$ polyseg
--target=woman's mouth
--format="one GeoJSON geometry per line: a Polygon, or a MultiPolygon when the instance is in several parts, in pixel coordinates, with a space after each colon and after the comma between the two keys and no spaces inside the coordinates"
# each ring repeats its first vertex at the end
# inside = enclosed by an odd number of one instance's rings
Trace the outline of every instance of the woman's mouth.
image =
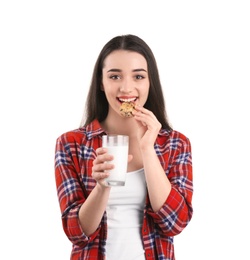
{"type": "Polygon", "coordinates": [[[123,97],[117,97],[117,99],[120,103],[129,102],[127,103],[131,102],[135,103],[135,101],[139,98],[137,97],[131,97],[129,98],[125,97],[127,98],[123,97]]]}

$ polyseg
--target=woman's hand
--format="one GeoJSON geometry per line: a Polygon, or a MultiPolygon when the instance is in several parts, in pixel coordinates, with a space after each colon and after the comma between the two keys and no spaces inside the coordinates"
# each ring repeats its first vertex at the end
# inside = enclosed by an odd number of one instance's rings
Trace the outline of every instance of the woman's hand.
{"type": "Polygon", "coordinates": [[[113,156],[108,154],[108,150],[105,148],[101,147],[96,150],[96,152],[97,156],[93,162],[92,171],[92,176],[101,186],[106,187],[107,187],[107,184],[105,180],[109,175],[108,171],[114,168],[114,165],[111,163],[106,163],[113,160],[113,156]]]}
{"type": "Polygon", "coordinates": [[[138,124],[138,131],[137,135],[140,143],[140,147],[141,149],[145,149],[148,147],[153,147],[158,134],[161,128],[161,123],[160,123],[152,112],[136,104],[135,108],[136,112],[133,112],[134,117],[138,124]]]}
{"type": "MultiPolygon", "coordinates": [[[[99,147],[96,151],[97,156],[93,162],[92,171],[92,177],[103,187],[108,187],[105,179],[109,176],[109,170],[112,170],[114,167],[113,163],[112,165],[113,156],[109,154],[107,148],[99,147]]],[[[128,162],[130,162],[131,161],[133,157],[132,155],[128,155],[128,162]]]]}

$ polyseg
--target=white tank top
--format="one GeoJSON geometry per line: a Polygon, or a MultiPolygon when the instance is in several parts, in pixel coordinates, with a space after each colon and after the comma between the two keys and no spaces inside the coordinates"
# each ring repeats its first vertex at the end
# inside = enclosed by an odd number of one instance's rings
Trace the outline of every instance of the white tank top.
{"type": "Polygon", "coordinates": [[[137,171],[127,173],[125,186],[117,187],[112,187],[106,210],[107,212],[107,223],[108,227],[106,249],[107,260],[145,260],[144,251],[141,235],[141,230],[146,193],[146,185],[144,171],[145,170],[141,169],[137,171]]]}

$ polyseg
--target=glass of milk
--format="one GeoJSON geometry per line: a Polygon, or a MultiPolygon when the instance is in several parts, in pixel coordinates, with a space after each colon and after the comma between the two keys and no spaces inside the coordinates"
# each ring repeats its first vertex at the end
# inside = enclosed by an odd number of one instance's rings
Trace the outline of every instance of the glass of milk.
{"type": "Polygon", "coordinates": [[[102,147],[104,147],[108,149],[108,154],[113,155],[114,159],[113,160],[108,163],[110,163],[114,164],[114,168],[113,169],[108,171],[110,174],[108,178],[106,178],[107,185],[110,186],[124,186],[125,184],[127,170],[128,156],[128,151],[129,137],[125,135],[118,135],[110,134],[108,135],[103,135],[102,138],[102,147]]]}

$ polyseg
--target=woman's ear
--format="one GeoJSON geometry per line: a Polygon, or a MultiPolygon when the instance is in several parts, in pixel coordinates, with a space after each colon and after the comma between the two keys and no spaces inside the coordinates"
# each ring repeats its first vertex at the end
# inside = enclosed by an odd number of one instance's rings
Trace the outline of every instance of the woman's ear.
{"type": "Polygon", "coordinates": [[[104,91],[104,88],[102,82],[100,87],[101,91],[104,91]]]}

